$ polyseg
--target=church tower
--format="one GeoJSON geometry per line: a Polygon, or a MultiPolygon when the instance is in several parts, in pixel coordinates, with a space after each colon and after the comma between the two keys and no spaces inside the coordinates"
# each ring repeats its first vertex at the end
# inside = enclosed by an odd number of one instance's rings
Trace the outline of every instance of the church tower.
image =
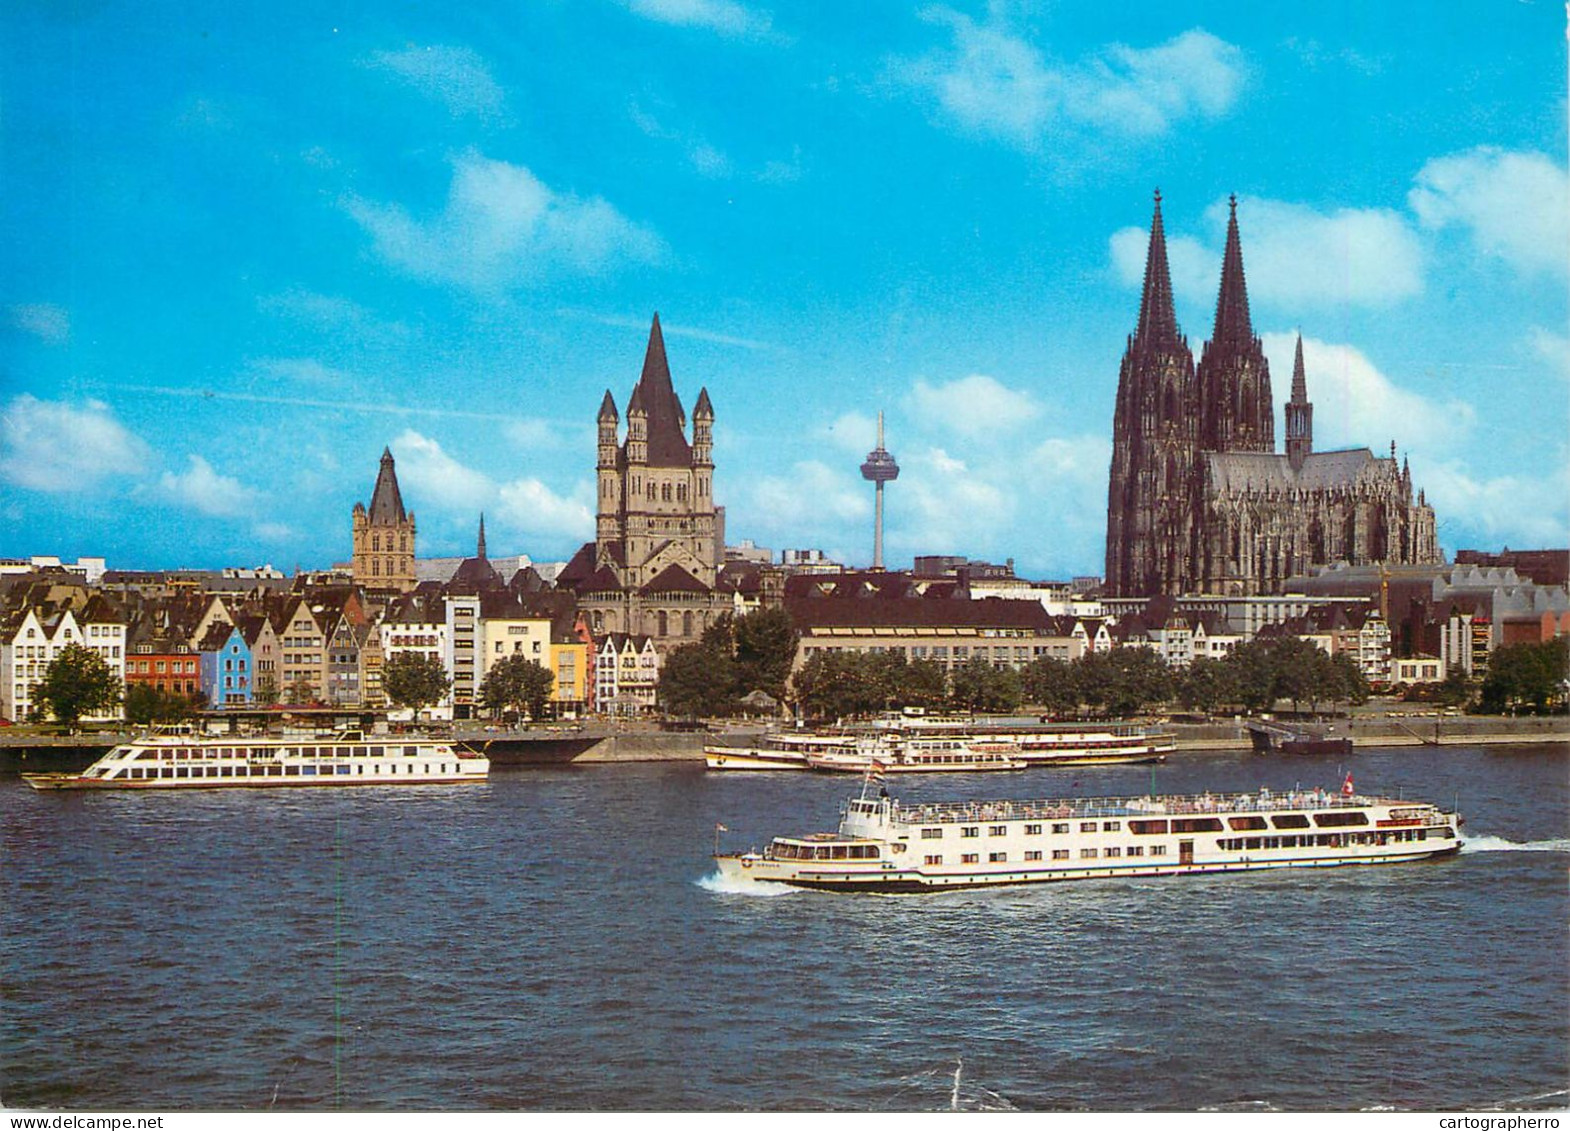
{"type": "Polygon", "coordinates": [[[1113,434],[1114,442],[1109,490],[1105,585],[1111,595],[1131,595],[1186,591],[1194,577],[1194,514],[1198,442],[1199,399],[1192,353],[1176,322],[1159,191],[1155,201],[1137,330],[1129,337],[1120,370],[1113,434]]]}
{"type": "Polygon", "coordinates": [[[1286,452],[1294,473],[1300,471],[1312,449],[1312,417],[1313,407],[1307,398],[1302,341],[1300,333],[1297,338],[1290,400],[1285,407],[1286,452]]]}
{"type": "Polygon", "coordinates": [[[1252,330],[1236,214],[1236,195],[1229,199],[1230,212],[1212,340],[1205,344],[1197,371],[1201,413],[1199,448],[1209,451],[1274,452],[1273,403],[1268,366],[1261,343],[1252,330]]]}
{"type": "Polygon", "coordinates": [[[610,567],[628,590],[644,587],[675,565],[703,587],[713,588],[723,554],[722,512],[712,501],[714,412],[706,389],[701,390],[694,411],[691,444],[686,437],[686,414],[673,387],[658,314],[654,316],[641,374],[627,402],[626,440],[618,444],[618,419],[613,397],[606,392],[598,417],[596,568],[610,567]]]}
{"type": "Polygon", "coordinates": [[[352,516],[352,534],[353,544],[352,571],[355,582],[368,588],[405,591],[415,588],[415,517],[413,512],[405,512],[390,448],[384,448],[369,510],[361,503],[356,503],[352,516]]]}

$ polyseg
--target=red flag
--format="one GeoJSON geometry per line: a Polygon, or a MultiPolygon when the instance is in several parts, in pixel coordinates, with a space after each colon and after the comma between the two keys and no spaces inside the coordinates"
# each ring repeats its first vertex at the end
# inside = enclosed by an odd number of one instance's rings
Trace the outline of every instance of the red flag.
{"type": "Polygon", "coordinates": [[[1347,774],[1341,790],[1343,796],[1349,797],[1353,796],[1354,792],[1353,774],[1350,770],[1347,774]]]}

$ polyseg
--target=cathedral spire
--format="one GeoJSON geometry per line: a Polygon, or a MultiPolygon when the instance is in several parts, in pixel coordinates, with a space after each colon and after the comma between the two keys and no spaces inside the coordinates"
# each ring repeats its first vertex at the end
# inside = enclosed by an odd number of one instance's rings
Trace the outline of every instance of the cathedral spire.
{"type": "Polygon", "coordinates": [[[654,315],[641,376],[628,405],[629,416],[635,406],[647,414],[647,442],[648,462],[655,466],[686,466],[690,464],[691,454],[684,432],[686,421],[685,412],[673,388],[658,312],[654,315]]]}
{"type": "Polygon", "coordinates": [[[1301,336],[1299,332],[1296,342],[1290,401],[1295,404],[1302,404],[1307,402],[1305,366],[1303,356],[1303,345],[1301,336]]]}
{"type": "Polygon", "coordinates": [[[483,561],[487,559],[487,549],[483,511],[480,515],[477,542],[476,557],[483,561]]]}
{"type": "Polygon", "coordinates": [[[1229,217],[1212,343],[1236,349],[1249,347],[1254,338],[1250,317],[1236,212],[1237,200],[1235,194],[1229,197],[1229,217]]]}
{"type": "Polygon", "coordinates": [[[1154,211],[1152,220],[1140,311],[1135,338],[1143,343],[1166,344],[1177,341],[1179,334],[1175,316],[1169,267],[1161,208],[1161,195],[1158,188],[1154,195],[1154,211]]]}

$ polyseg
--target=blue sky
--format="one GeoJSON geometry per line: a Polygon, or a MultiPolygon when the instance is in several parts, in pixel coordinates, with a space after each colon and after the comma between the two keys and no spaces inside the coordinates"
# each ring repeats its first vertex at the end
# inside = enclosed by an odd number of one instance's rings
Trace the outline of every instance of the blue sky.
{"type": "Polygon", "coordinates": [[[716,491],[732,541],[822,549],[854,565],[870,562],[872,491],[857,474],[882,409],[902,477],[888,489],[887,560],[897,567],[919,552],[1014,560],[1031,577],[1101,572],[1111,423],[1119,359],[1135,321],[1152,190],[1161,187],[1180,322],[1197,355],[1212,320],[1228,193],[1236,193],[1254,321],[1270,355],[1278,408],[1288,392],[1293,334],[1303,333],[1318,447],[1398,445],[1437,511],[1444,549],[1564,545],[1570,538],[1570,248],[1564,11],[1555,3],[943,5],[642,0],[447,5],[98,3],[8,5],[0,20],[0,233],[0,556],[104,554],[118,568],[259,564],[318,567],[348,558],[350,508],[369,496],[382,447],[391,445],[425,556],[468,552],[482,510],[492,552],[560,560],[593,534],[593,419],[606,387],[623,407],[640,368],[651,313],[660,311],[676,388],[688,408],[707,385],[716,410],[716,491]]]}

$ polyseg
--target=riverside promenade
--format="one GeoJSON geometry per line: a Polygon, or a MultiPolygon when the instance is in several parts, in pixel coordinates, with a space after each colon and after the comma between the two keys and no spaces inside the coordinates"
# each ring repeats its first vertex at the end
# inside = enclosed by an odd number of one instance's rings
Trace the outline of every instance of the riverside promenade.
{"type": "MultiPolygon", "coordinates": [[[[641,723],[567,725],[509,731],[458,724],[453,735],[473,748],[487,753],[495,767],[701,761],[705,744],[747,745],[759,737],[766,727],[755,722],[716,725],[714,730],[672,732],[641,723]]],[[[1349,734],[1357,746],[1376,747],[1518,744],[1558,744],[1570,749],[1570,716],[1484,716],[1450,715],[1431,710],[1381,704],[1375,709],[1332,721],[1338,733],[1349,734]]],[[[71,735],[39,735],[22,731],[0,732],[0,772],[83,768],[131,733],[106,729],[71,735]]],[[[1241,718],[1199,723],[1158,723],[1175,734],[1177,753],[1250,749],[1250,737],[1241,718]]]]}

